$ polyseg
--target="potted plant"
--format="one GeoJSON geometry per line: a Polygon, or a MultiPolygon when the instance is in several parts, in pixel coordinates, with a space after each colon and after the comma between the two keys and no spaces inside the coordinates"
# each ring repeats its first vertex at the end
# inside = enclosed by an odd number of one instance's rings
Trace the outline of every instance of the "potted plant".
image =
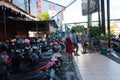
{"type": "Polygon", "coordinates": [[[108,38],[109,40],[107,33],[106,35],[102,35],[100,38],[100,42],[101,50],[101,54],[106,55],[107,54],[108,44],[108,38]]]}

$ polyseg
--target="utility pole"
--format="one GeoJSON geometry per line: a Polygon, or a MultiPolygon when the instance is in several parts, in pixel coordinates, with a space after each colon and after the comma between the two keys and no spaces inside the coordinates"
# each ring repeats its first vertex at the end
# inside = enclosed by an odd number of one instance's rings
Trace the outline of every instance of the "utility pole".
{"type": "Polygon", "coordinates": [[[98,19],[99,25],[98,23],[99,29],[99,34],[100,36],[102,31],[100,30],[102,29],[101,22],[101,12],[100,14],[101,10],[101,3],[100,5],[101,1],[102,0],[98,0],[98,19]]]}
{"type": "Polygon", "coordinates": [[[30,4],[30,0],[28,0],[28,9],[29,15],[31,13],[30,4]]]}
{"type": "Polygon", "coordinates": [[[110,43],[111,39],[110,32],[110,0],[107,0],[107,20],[108,32],[108,38],[109,36],[108,44],[108,48],[110,48],[110,43]]]}
{"type": "Polygon", "coordinates": [[[106,33],[105,24],[105,9],[104,4],[104,0],[101,0],[101,12],[102,22],[102,26],[101,30],[102,28],[102,32],[105,36],[106,33]]]}
{"type": "Polygon", "coordinates": [[[27,5],[27,0],[24,0],[25,7],[25,11],[28,12],[27,5]]]}
{"type": "Polygon", "coordinates": [[[88,11],[88,22],[89,34],[89,45],[90,43],[89,48],[92,49],[91,40],[91,34],[90,36],[91,32],[92,22],[92,14],[90,12],[90,0],[88,0],[88,9],[87,7],[88,11]]]}
{"type": "Polygon", "coordinates": [[[3,24],[4,22],[3,28],[4,26],[3,30],[4,28],[3,32],[4,30],[4,40],[5,42],[7,38],[6,25],[6,9],[4,5],[3,8],[3,20],[4,18],[3,22],[4,20],[3,24]]]}

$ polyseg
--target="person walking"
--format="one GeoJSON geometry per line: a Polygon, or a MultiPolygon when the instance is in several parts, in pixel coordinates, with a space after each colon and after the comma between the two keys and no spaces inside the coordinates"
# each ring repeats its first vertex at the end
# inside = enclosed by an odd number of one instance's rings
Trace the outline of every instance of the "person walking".
{"type": "Polygon", "coordinates": [[[77,34],[76,36],[75,30],[71,30],[72,36],[72,41],[73,45],[74,55],[79,56],[78,51],[79,48],[77,38],[77,34]]]}
{"type": "Polygon", "coordinates": [[[86,29],[85,27],[84,32],[82,35],[82,41],[83,49],[83,53],[87,53],[87,51],[89,47],[89,35],[87,27],[86,29]]]}
{"type": "Polygon", "coordinates": [[[66,61],[67,64],[72,62],[72,58],[73,60],[72,55],[73,51],[73,47],[72,44],[73,46],[72,41],[70,35],[70,31],[69,30],[65,33],[67,33],[67,36],[65,40],[66,48],[66,52],[68,56],[68,61],[66,61]]]}

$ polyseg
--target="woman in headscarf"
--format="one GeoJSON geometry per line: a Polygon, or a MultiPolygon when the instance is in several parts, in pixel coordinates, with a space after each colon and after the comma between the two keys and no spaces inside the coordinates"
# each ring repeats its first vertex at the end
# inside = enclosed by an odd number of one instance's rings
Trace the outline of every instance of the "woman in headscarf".
{"type": "Polygon", "coordinates": [[[66,30],[66,35],[67,33],[66,37],[67,35],[65,42],[66,40],[66,52],[68,55],[68,62],[71,63],[72,61],[72,56],[73,50],[73,46],[70,34],[71,34],[69,29],[67,32],[66,30]]]}

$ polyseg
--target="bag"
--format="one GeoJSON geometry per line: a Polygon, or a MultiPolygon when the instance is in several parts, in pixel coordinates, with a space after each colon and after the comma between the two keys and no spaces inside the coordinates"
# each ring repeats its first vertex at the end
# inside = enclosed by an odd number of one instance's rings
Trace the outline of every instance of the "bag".
{"type": "Polygon", "coordinates": [[[85,43],[88,47],[89,43],[87,40],[85,43]]]}

